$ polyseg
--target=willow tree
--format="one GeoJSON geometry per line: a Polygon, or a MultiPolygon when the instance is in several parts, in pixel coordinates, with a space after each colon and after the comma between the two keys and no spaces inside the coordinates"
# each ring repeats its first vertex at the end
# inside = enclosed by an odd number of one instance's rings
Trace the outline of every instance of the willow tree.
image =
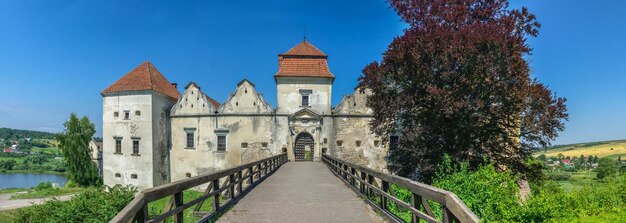
{"type": "Polygon", "coordinates": [[[95,132],[95,125],[85,116],[79,119],[75,113],[71,113],[69,120],[64,123],[65,131],[57,135],[57,139],[59,143],[59,147],[66,161],[70,179],[81,186],[95,186],[101,184],[101,178],[98,176],[96,164],[91,160],[89,144],[95,132]]]}
{"type": "Polygon", "coordinates": [[[372,130],[379,135],[400,134],[400,146],[389,151],[387,158],[391,172],[429,182],[444,154],[448,154],[457,162],[469,162],[471,168],[486,162],[495,162],[497,167],[520,173],[532,172],[525,163],[534,149],[547,146],[564,128],[564,122],[567,118],[565,99],[556,97],[545,85],[530,77],[530,69],[525,57],[532,52],[525,39],[536,36],[540,26],[535,17],[525,8],[511,10],[506,0],[390,0],[390,4],[409,27],[389,45],[380,62],[373,62],[366,66],[360,79],[360,86],[372,89],[366,104],[373,109],[375,117],[371,123],[372,130]]]}

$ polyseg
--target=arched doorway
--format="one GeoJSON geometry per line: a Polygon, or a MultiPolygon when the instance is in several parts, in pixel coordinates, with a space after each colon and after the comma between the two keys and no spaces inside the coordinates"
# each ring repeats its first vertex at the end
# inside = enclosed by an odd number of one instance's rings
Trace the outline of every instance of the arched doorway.
{"type": "Polygon", "coordinates": [[[308,133],[301,133],[296,137],[294,149],[294,156],[296,161],[300,161],[313,160],[314,148],[314,140],[312,135],[308,133]]]}

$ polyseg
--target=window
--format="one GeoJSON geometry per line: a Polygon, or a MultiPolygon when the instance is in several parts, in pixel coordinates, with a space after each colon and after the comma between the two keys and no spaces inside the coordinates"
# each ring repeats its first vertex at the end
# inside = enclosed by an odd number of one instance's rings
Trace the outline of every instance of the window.
{"type": "Polygon", "coordinates": [[[242,149],[243,148],[247,148],[248,147],[248,143],[244,142],[242,143],[241,144],[242,149]]]}
{"type": "Polygon", "coordinates": [[[308,90],[303,89],[299,90],[299,91],[301,95],[301,106],[304,107],[308,107],[310,104],[310,95],[312,94],[312,90],[308,90]]]}
{"type": "Polygon", "coordinates": [[[218,135],[217,138],[217,151],[226,151],[226,135],[218,135]]]}
{"type": "Polygon", "coordinates": [[[114,112],[114,116],[115,118],[119,117],[119,112],[114,112]]]}
{"type": "Polygon", "coordinates": [[[186,135],[187,148],[193,148],[194,146],[194,133],[192,132],[187,132],[186,135]]]}
{"type": "Polygon", "coordinates": [[[302,106],[304,107],[309,106],[309,95],[302,95],[302,106]]]}
{"type": "Polygon", "coordinates": [[[124,119],[126,120],[130,119],[130,111],[124,111],[124,119]]]}
{"type": "Polygon", "coordinates": [[[132,155],[139,155],[139,139],[133,139],[133,151],[132,155]]]}
{"type": "Polygon", "coordinates": [[[190,178],[191,177],[191,173],[186,173],[186,175],[185,173],[186,177],[190,178]]]}
{"type": "Polygon", "coordinates": [[[328,142],[327,138],[324,138],[323,141],[324,144],[327,144],[327,140],[328,142]]]}
{"type": "Polygon", "coordinates": [[[120,137],[116,138],[114,138],[115,140],[115,154],[122,154],[121,149],[122,138],[120,137]]]}
{"type": "Polygon", "coordinates": [[[141,114],[142,113],[138,110],[134,112],[136,113],[135,114],[136,116],[140,116],[141,114]]]}
{"type": "Polygon", "coordinates": [[[389,144],[390,148],[388,149],[393,150],[398,148],[399,140],[399,136],[390,136],[390,139],[389,144]]]}
{"type": "Polygon", "coordinates": [[[283,147],[282,150],[283,153],[287,153],[287,148],[283,147]]]}
{"type": "Polygon", "coordinates": [[[374,140],[374,146],[378,147],[380,143],[380,140],[374,140]]]}
{"type": "Polygon", "coordinates": [[[267,147],[268,145],[268,143],[266,142],[262,142],[262,147],[267,147]]]}
{"type": "Polygon", "coordinates": [[[137,174],[131,174],[131,179],[137,179],[137,174]]]}
{"type": "Polygon", "coordinates": [[[119,173],[115,173],[115,177],[118,178],[122,177],[121,176],[121,174],[119,173]]]}
{"type": "Polygon", "coordinates": [[[361,145],[361,141],[359,140],[358,139],[355,143],[357,147],[360,147],[361,145]]]}
{"type": "Polygon", "coordinates": [[[326,154],[327,152],[327,148],[322,148],[322,153],[326,154]]]}
{"type": "Polygon", "coordinates": [[[337,146],[342,146],[343,142],[344,141],[339,140],[335,143],[337,143],[337,146]]]}

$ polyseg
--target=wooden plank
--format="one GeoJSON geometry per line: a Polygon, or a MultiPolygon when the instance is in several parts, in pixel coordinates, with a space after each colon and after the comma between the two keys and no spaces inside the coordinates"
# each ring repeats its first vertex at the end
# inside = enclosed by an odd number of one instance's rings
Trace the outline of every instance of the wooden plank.
{"type": "Polygon", "coordinates": [[[111,222],[127,222],[133,220],[133,219],[138,212],[143,208],[145,204],[143,195],[144,194],[140,193],[138,195],[111,220],[111,222]]]}
{"type": "MultiPolygon", "coordinates": [[[[213,185],[212,187],[213,182],[210,182],[204,192],[203,195],[207,195],[208,194],[212,191],[213,187],[213,185]]],[[[204,203],[205,200],[203,200],[199,203],[198,203],[194,209],[194,213],[195,212],[199,211],[204,203]]]]}

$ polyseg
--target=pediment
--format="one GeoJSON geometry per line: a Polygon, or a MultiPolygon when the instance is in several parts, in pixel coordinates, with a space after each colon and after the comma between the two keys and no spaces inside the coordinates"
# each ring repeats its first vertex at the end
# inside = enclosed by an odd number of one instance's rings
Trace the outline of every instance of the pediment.
{"type": "Polygon", "coordinates": [[[296,112],[290,116],[290,119],[294,120],[301,119],[321,119],[321,116],[315,112],[307,108],[304,108],[296,112]]]}

